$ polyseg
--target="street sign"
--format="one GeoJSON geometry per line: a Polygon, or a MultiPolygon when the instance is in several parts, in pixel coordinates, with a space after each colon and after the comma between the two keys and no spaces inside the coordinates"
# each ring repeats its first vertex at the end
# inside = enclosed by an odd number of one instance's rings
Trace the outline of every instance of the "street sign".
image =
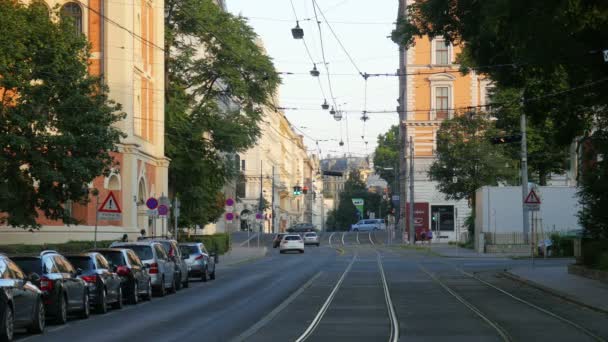
{"type": "Polygon", "coordinates": [[[263,217],[261,213],[256,213],[255,217],[257,222],[261,222],[262,218],[263,217]]]}
{"type": "Polygon", "coordinates": [[[524,208],[529,211],[536,211],[540,210],[541,201],[534,189],[531,189],[529,193],[526,197],[524,201],[524,208]]]}
{"type": "Polygon", "coordinates": [[[157,208],[159,204],[157,199],[153,197],[149,197],[146,202],[146,206],[151,210],[153,210],[157,208]]]}
{"type": "Polygon", "coordinates": [[[228,223],[232,223],[232,222],[234,218],[234,214],[232,213],[226,213],[225,216],[225,218],[228,223]]]}
{"type": "Polygon", "coordinates": [[[160,205],[159,205],[157,209],[158,211],[158,215],[161,216],[167,216],[169,211],[169,209],[167,205],[162,204],[160,205]]]}
{"type": "Polygon", "coordinates": [[[154,217],[158,216],[158,209],[154,209],[150,210],[147,210],[146,212],[146,216],[150,216],[154,217]]]}
{"type": "Polygon", "coordinates": [[[228,198],[227,200],[226,198],[225,205],[225,206],[230,207],[234,206],[234,200],[232,198],[228,198]]]}
{"type": "Polygon", "coordinates": [[[107,196],[98,210],[98,218],[104,220],[121,220],[122,216],[120,207],[112,191],[110,191],[107,196]]]}
{"type": "Polygon", "coordinates": [[[163,195],[158,199],[159,206],[160,205],[164,205],[168,207],[170,206],[170,201],[168,197],[163,195]]]}
{"type": "Polygon", "coordinates": [[[392,198],[393,201],[398,201],[400,200],[400,196],[398,195],[393,195],[392,198]]]}

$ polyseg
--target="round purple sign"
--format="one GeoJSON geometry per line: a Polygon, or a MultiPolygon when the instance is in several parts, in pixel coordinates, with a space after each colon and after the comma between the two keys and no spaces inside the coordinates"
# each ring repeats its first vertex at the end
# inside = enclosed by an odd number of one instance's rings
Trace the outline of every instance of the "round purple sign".
{"type": "Polygon", "coordinates": [[[168,207],[165,205],[162,205],[158,206],[158,214],[161,216],[166,216],[168,213],[168,207]]]}
{"type": "Polygon", "coordinates": [[[257,220],[261,220],[263,216],[261,213],[256,213],[256,216],[255,216],[257,220]]]}
{"type": "Polygon", "coordinates": [[[153,210],[157,208],[159,203],[157,199],[153,197],[150,197],[146,202],[146,206],[151,210],[153,210]]]}
{"type": "Polygon", "coordinates": [[[232,221],[234,218],[234,214],[232,213],[226,213],[225,217],[227,221],[232,221]]]}
{"type": "Polygon", "coordinates": [[[234,200],[232,198],[228,198],[225,202],[225,205],[230,207],[234,205],[234,200]]]}

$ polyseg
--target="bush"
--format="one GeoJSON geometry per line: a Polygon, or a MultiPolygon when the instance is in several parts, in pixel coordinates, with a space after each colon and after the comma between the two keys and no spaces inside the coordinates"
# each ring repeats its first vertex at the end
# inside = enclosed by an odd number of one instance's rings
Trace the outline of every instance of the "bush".
{"type": "Polygon", "coordinates": [[[555,233],[551,235],[553,247],[553,256],[559,256],[563,257],[570,256],[574,256],[574,239],[570,237],[563,237],[559,234],[555,233]]]}
{"type": "MultiPolygon", "coordinates": [[[[8,254],[38,254],[44,250],[55,250],[61,253],[69,254],[70,253],[79,253],[94,248],[94,241],[69,241],[65,243],[33,245],[21,244],[7,245],[0,245],[0,252],[8,254]]],[[[104,248],[109,247],[114,240],[110,241],[97,241],[97,248],[104,248]]]]}
{"type": "Polygon", "coordinates": [[[208,250],[210,252],[215,252],[219,255],[224,254],[230,249],[231,243],[230,239],[230,235],[225,233],[219,233],[213,235],[187,236],[180,236],[179,242],[202,242],[208,250]]]}
{"type": "Polygon", "coordinates": [[[608,270],[608,240],[589,240],[585,239],[582,243],[582,260],[583,264],[587,266],[592,268],[596,268],[608,270]]]}

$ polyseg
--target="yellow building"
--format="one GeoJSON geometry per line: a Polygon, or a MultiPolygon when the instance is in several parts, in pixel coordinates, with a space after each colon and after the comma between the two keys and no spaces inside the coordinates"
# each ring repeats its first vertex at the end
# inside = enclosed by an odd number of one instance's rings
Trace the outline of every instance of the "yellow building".
{"type": "MultiPolygon", "coordinates": [[[[447,201],[442,193],[436,189],[436,184],[428,179],[427,172],[433,160],[436,146],[436,134],[443,120],[451,118],[464,108],[485,105],[488,97],[488,89],[492,86],[488,80],[474,72],[464,75],[458,72],[459,66],[454,62],[461,48],[446,43],[443,37],[426,37],[416,38],[414,45],[408,49],[402,48],[400,60],[400,91],[400,115],[406,139],[412,138],[414,150],[415,190],[416,215],[419,215],[417,222],[424,222],[425,227],[416,226],[417,229],[424,228],[439,229],[446,239],[456,239],[455,229],[459,229],[470,212],[466,201],[447,201]]],[[[413,0],[400,0],[400,11],[405,11],[406,5],[412,4],[413,0]]]]}

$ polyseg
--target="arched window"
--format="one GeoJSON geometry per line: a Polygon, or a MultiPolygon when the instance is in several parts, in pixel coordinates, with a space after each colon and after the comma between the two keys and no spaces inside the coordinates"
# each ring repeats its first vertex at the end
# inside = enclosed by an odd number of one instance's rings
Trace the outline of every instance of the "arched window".
{"type": "Polygon", "coordinates": [[[50,16],[50,9],[46,3],[44,1],[40,0],[35,0],[34,2],[33,0],[30,6],[38,8],[48,16],[50,16]]]}
{"type": "Polygon", "coordinates": [[[69,2],[62,6],[61,11],[61,18],[68,18],[73,21],[73,23],[77,32],[82,33],[83,31],[83,25],[82,10],[80,6],[76,3],[72,2],[69,2]]]}

